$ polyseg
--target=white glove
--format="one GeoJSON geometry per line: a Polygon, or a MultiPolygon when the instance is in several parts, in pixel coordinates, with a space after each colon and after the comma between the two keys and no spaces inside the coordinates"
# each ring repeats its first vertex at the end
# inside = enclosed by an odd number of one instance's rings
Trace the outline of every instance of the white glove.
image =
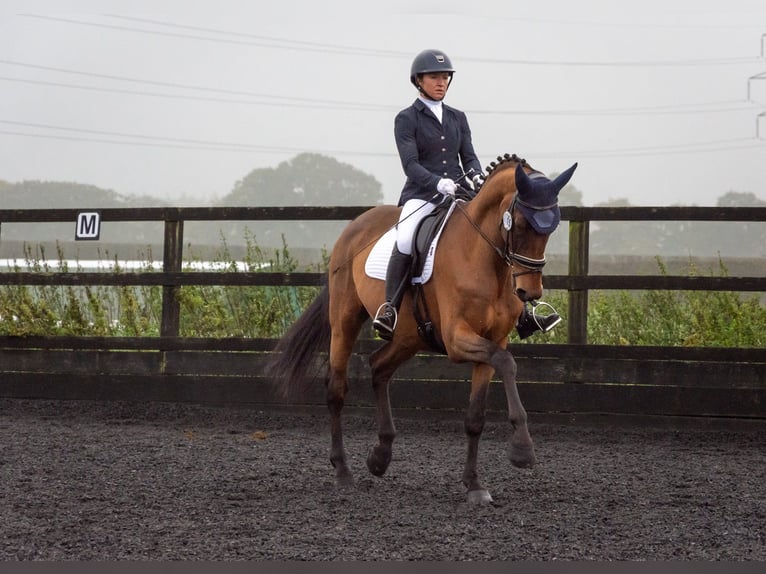
{"type": "Polygon", "coordinates": [[[473,176],[472,181],[474,189],[478,189],[479,188],[483,185],[484,181],[484,179],[481,174],[477,174],[473,176]]]}
{"type": "Polygon", "coordinates": [[[443,178],[438,181],[437,187],[437,191],[445,195],[454,195],[457,189],[457,186],[453,180],[448,178],[443,178]]]}

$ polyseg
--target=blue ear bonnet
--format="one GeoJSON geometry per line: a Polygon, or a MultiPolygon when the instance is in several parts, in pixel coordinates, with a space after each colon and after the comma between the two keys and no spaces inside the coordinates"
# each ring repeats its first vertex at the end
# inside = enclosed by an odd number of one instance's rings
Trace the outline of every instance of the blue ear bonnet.
{"type": "Polygon", "coordinates": [[[517,191],[515,200],[516,205],[536,232],[545,235],[549,235],[556,229],[560,222],[560,210],[558,204],[558,196],[560,191],[569,180],[577,167],[576,163],[552,181],[537,171],[528,176],[520,163],[516,168],[515,176],[517,191]]]}

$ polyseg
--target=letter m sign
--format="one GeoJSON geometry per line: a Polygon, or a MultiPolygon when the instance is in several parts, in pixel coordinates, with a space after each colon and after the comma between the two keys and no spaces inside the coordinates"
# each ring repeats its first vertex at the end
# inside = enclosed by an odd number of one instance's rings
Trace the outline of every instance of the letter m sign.
{"type": "Polygon", "coordinates": [[[99,240],[101,221],[101,216],[100,212],[94,211],[92,212],[80,212],[77,217],[75,239],[78,240],[99,240]]]}

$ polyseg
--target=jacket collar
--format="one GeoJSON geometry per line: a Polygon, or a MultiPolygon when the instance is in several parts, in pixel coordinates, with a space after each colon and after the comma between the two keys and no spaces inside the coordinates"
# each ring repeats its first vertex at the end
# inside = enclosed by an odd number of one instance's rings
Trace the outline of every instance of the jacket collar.
{"type": "MultiPolygon", "coordinates": [[[[422,113],[426,113],[435,119],[436,117],[426,104],[419,98],[416,99],[413,105],[417,111],[422,113]]],[[[446,116],[446,112],[451,109],[448,105],[442,102],[442,123],[446,116]]]]}

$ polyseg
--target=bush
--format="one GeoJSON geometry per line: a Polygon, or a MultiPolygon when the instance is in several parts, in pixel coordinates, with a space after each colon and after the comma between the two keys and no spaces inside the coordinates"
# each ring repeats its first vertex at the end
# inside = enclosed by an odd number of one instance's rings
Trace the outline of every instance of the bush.
{"type": "MultiPolygon", "coordinates": [[[[766,309],[756,294],[745,296],[735,292],[711,291],[682,291],[654,290],[650,291],[590,291],[588,303],[588,340],[589,344],[610,345],[684,346],[715,347],[766,347],[766,309]]],[[[524,341],[531,343],[567,343],[566,316],[568,293],[561,291],[552,291],[546,294],[546,299],[564,318],[564,322],[548,334],[538,334],[524,341]]],[[[698,276],[698,271],[691,261],[687,271],[690,276],[698,276]]],[[[662,275],[668,272],[659,257],[656,262],[662,275]]],[[[725,267],[719,260],[719,276],[729,275],[725,267]]]]}

